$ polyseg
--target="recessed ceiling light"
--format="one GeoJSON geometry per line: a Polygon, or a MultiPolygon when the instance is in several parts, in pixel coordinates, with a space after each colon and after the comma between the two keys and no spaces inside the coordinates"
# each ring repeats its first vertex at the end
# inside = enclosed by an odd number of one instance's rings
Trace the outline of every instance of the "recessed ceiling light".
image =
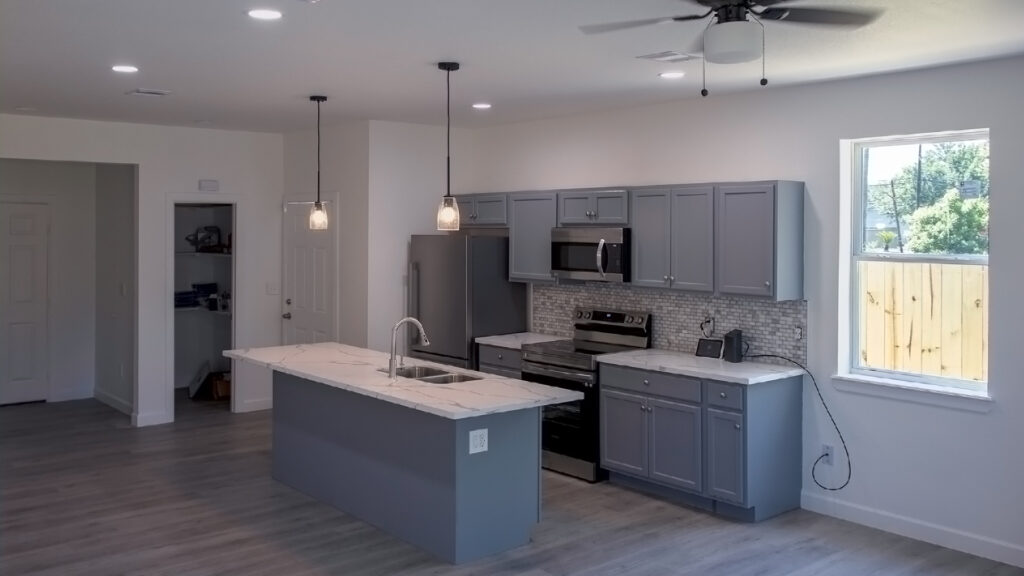
{"type": "Polygon", "coordinates": [[[136,66],[124,64],[120,65],[115,65],[111,68],[114,72],[123,73],[135,73],[139,70],[136,66]]]}
{"type": "Polygon", "coordinates": [[[680,79],[685,76],[685,72],[679,71],[666,71],[668,72],[663,72],[659,74],[660,78],[669,80],[680,79]]]}
{"type": "Polygon", "coordinates": [[[252,9],[247,13],[250,17],[255,19],[269,21],[277,20],[282,18],[282,13],[279,11],[271,9],[252,9]]]}
{"type": "Polygon", "coordinates": [[[486,110],[491,108],[493,106],[489,103],[481,102],[477,103],[475,103],[471,106],[475,109],[482,110],[486,110]]]}

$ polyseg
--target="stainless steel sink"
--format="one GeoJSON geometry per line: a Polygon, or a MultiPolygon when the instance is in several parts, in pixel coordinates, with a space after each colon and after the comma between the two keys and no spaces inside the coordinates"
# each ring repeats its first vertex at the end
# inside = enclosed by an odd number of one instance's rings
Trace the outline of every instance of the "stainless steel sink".
{"type": "Polygon", "coordinates": [[[419,380],[426,383],[447,384],[473,381],[480,380],[481,377],[464,374],[452,373],[440,375],[416,378],[419,380]]]}
{"type": "MultiPolygon", "coordinates": [[[[400,377],[418,379],[426,377],[434,377],[448,375],[452,374],[444,370],[426,366],[405,366],[396,369],[396,375],[400,377]]],[[[386,373],[389,371],[385,368],[377,370],[386,373]]]]}

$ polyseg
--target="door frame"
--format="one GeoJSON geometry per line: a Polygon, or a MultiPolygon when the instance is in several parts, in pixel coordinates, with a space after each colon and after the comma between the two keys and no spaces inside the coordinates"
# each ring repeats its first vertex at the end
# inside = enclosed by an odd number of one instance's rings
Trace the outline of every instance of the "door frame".
{"type": "MultiPolygon", "coordinates": [[[[168,195],[166,204],[167,214],[165,220],[167,248],[165,252],[166,279],[165,286],[165,320],[167,328],[167,337],[165,363],[168,376],[165,386],[165,401],[170,410],[171,423],[174,421],[175,363],[175,318],[174,295],[175,265],[175,207],[180,204],[216,204],[232,206],[232,244],[231,273],[232,283],[231,346],[235,346],[237,327],[239,292],[246,292],[238,283],[237,273],[239,253],[238,211],[244,204],[241,195],[234,193],[180,193],[168,195]]],[[[232,410],[234,412],[234,404],[236,380],[232,377],[231,384],[232,410]]]]}
{"type": "MultiPolygon", "coordinates": [[[[340,316],[338,292],[341,278],[340,262],[338,256],[339,252],[338,215],[338,193],[334,191],[321,191],[321,201],[328,215],[329,226],[328,230],[331,235],[330,250],[329,257],[333,264],[332,288],[330,295],[333,313],[330,327],[332,340],[337,342],[340,331],[340,316]]],[[[287,265],[286,260],[288,256],[286,249],[287,222],[286,222],[289,206],[307,211],[315,203],[310,198],[309,194],[285,194],[282,198],[281,270],[280,297],[281,311],[285,310],[285,292],[287,284],[287,265]]],[[[285,321],[282,317],[279,323],[280,328],[279,341],[284,345],[286,332],[285,321]]]]}
{"type": "Polygon", "coordinates": [[[36,195],[24,194],[6,194],[0,193],[0,204],[23,204],[45,206],[47,210],[47,228],[46,232],[47,240],[46,269],[47,298],[46,309],[46,320],[47,338],[45,354],[46,362],[46,373],[47,381],[45,402],[50,402],[53,396],[50,375],[52,363],[51,342],[54,327],[52,325],[50,280],[51,276],[50,258],[51,254],[52,228],[52,206],[56,199],[52,194],[40,194],[36,195]]]}

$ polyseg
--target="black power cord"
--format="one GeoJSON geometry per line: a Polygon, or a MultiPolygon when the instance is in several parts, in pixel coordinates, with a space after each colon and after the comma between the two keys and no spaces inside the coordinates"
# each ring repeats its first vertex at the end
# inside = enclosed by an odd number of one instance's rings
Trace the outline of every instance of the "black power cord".
{"type": "Polygon", "coordinates": [[[848,472],[845,480],[839,487],[830,487],[823,484],[817,479],[816,472],[817,465],[828,455],[822,454],[816,459],[811,468],[812,479],[819,488],[829,491],[839,491],[843,489],[850,483],[852,476],[852,460],[845,440],[823,396],[814,376],[803,364],[784,356],[773,354],[765,354],[747,355],[745,350],[743,358],[773,358],[780,359],[795,365],[804,371],[811,379],[818,397],[839,437],[847,460],[847,466],[848,472]]]}

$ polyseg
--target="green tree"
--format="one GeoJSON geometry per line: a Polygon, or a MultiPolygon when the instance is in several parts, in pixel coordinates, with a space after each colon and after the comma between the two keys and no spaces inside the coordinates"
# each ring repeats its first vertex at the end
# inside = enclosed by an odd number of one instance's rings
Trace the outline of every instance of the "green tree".
{"type": "Polygon", "coordinates": [[[947,254],[983,254],[988,252],[988,239],[987,234],[989,211],[988,198],[963,199],[957,189],[951,189],[936,203],[917,209],[910,218],[911,234],[906,248],[916,253],[947,254]]]}
{"type": "MultiPolygon", "coordinates": [[[[948,190],[959,187],[965,181],[977,180],[980,184],[980,197],[987,197],[989,192],[989,149],[987,141],[975,142],[943,142],[930,147],[920,154],[920,161],[907,165],[889,181],[868,186],[868,198],[872,208],[885,215],[898,225],[905,222],[919,208],[931,205],[943,198],[948,190]]],[[[903,238],[901,233],[901,245],[906,243],[903,238]]]]}

